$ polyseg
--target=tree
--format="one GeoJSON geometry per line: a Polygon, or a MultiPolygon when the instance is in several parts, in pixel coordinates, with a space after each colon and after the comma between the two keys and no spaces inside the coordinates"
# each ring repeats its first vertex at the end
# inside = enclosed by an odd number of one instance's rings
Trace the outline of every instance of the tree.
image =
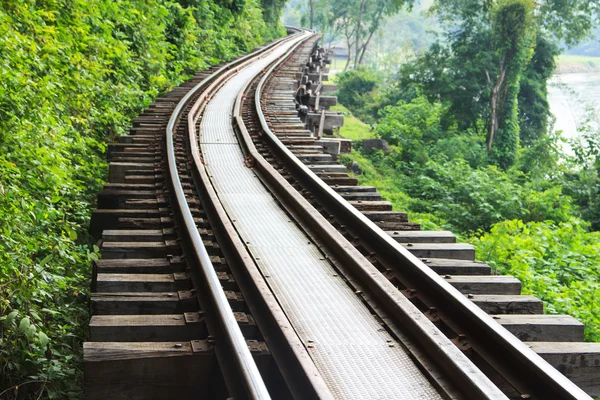
{"type": "Polygon", "coordinates": [[[521,137],[525,146],[533,145],[532,141],[546,134],[548,114],[546,82],[555,66],[552,59],[556,51],[553,43],[560,39],[568,43],[574,43],[589,33],[597,18],[598,4],[593,0],[578,0],[567,2],[560,0],[493,0],[437,0],[431,10],[437,15],[445,29],[445,41],[434,44],[426,54],[410,65],[402,67],[399,74],[401,86],[408,87],[416,84],[430,100],[438,99],[448,104],[446,119],[447,123],[454,121],[459,129],[471,128],[479,133],[485,125],[487,147],[491,160],[505,169],[513,164],[521,137]]]}
{"type": "Polygon", "coordinates": [[[263,12],[264,19],[269,25],[273,26],[278,24],[282,12],[287,0],[261,0],[261,5],[263,12]]]}
{"type": "Polygon", "coordinates": [[[518,146],[519,132],[517,101],[521,75],[531,56],[534,42],[533,37],[535,33],[532,28],[533,5],[532,0],[500,0],[492,10],[492,16],[491,33],[497,67],[494,74],[486,66],[485,73],[490,94],[490,108],[489,127],[486,142],[487,148],[494,158],[502,167],[507,168],[514,162],[518,146]]]}
{"type": "Polygon", "coordinates": [[[366,51],[374,36],[387,16],[391,15],[399,11],[403,5],[412,6],[414,0],[309,0],[308,17],[312,28],[314,23],[319,30],[334,31],[343,33],[348,47],[349,59],[345,69],[349,67],[351,63],[355,68],[363,63],[366,51]],[[314,16],[320,14],[321,18],[314,16]]]}
{"type": "Polygon", "coordinates": [[[314,29],[315,18],[315,14],[316,0],[309,0],[309,12],[310,24],[310,28],[311,30],[314,29]]]}
{"type": "Polygon", "coordinates": [[[360,110],[365,107],[365,96],[371,96],[373,91],[377,86],[380,81],[379,77],[372,71],[362,68],[355,70],[347,71],[337,75],[337,92],[339,101],[350,109],[353,110],[360,110]]]}
{"type": "Polygon", "coordinates": [[[547,97],[548,93],[547,82],[551,76],[555,68],[555,58],[559,53],[559,47],[540,34],[538,32],[534,53],[532,59],[526,68],[521,79],[520,91],[518,97],[520,132],[520,141],[525,146],[533,146],[537,140],[541,139],[548,132],[548,117],[550,113],[549,104],[547,97]]]}

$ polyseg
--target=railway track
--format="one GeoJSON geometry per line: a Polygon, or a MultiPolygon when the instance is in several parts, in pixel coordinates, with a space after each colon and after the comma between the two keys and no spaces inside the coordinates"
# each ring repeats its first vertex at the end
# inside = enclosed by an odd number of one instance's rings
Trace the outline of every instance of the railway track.
{"type": "Polygon", "coordinates": [[[373,188],[361,187],[334,158],[347,143],[320,137],[342,121],[326,109],[335,102],[321,83],[326,71],[325,54],[315,46],[318,35],[290,28],[290,35],[228,64],[201,73],[158,100],[136,120],[130,134],[109,147],[110,167],[109,182],[101,193],[92,220],[91,232],[100,240],[102,259],[95,262],[91,302],[90,340],[84,344],[85,389],[87,398],[470,398],[589,398],[584,391],[552,367],[557,367],[589,393],[598,395],[598,346],[582,343],[583,325],[568,317],[543,316],[541,301],[520,294],[520,283],[512,277],[491,276],[489,266],[474,261],[474,252],[448,232],[422,232],[401,213],[394,212],[373,188]]]}

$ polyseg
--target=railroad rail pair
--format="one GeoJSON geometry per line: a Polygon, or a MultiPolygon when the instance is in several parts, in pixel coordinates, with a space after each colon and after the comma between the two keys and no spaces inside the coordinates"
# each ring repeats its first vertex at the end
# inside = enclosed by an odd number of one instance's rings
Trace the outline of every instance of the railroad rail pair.
{"type": "Polygon", "coordinates": [[[89,398],[171,398],[176,393],[184,397],[286,398],[381,397],[410,398],[504,398],[505,394],[541,398],[588,398],[586,394],[521,342],[429,266],[397,242],[398,237],[419,237],[405,233],[387,234],[380,226],[411,227],[398,214],[379,210],[380,202],[346,201],[362,191],[354,188],[325,151],[331,143],[315,144],[330,117],[324,109],[331,100],[320,96],[323,58],[311,56],[317,36],[297,29],[292,35],[195,79],[166,96],[139,119],[130,136],[111,148],[111,182],[101,194],[91,229],[102,238],[103,260],[96,262],[90,342],[86,343],[86,391],[89,398]],[[295,102],[306,102],[305,121],[316,127],[314,135],[299,126],[295,102]],[[331,304],[312,304],[313,299],[327,299],[331,304]],[[309,66],[300,68],[298,64],[310,57],[309,66]]]}

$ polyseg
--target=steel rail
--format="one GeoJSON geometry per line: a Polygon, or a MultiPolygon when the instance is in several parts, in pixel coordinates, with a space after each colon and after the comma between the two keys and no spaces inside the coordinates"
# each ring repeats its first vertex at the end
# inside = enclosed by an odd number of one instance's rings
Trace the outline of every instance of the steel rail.
{"type": "Polygon", "coordinates": [[[384,258],[398,274],[406,278],[407,287],[414,288],[427,300],[437,307],[441,316],[449,319],[453,328],[460,327],[460,332],[466,332],[472,347],[511,384],[523,393],[553,399],[592,399],[586,393],[494,320],[431,269],[392,238],[333,190],[290,151],[269,128],[261,106],[262,88],[273,72],[286,58],[282,57],[279,62],[273,64],[260,81],[255,94],[255,105],[261,126],[274,152],[287,167],[295,178],[307,189],[339,220],[360,234],[361,239],[380,257],[384,258]]]}
{"type": "MultiPolygon", "coordinates": [[[[253,316],[286,383],[294,399],[330,399],[334,398],[307,351],[278,302],[240,237],[216,193],[213,183],[199,154],[197,131],[190,126],[189,134],[194,160],[192,172],[195,180],[202,189],[200,194],[206,210],[210,209],[207,215],[237,283],[253,316]]],[[[234,128],[246,129],[241,122],[241,102],[251,81],[248,81],[241,89],[236,98],[233,111],[234,128]]],[[[200,115],[207,103],[201,98],[194,114],[200,115]]],[[[309,40],[309,35],[301,41],[309,40]]]]}
{"type": "Polygon", "coordinates": [[[223,66],[189,91],[176,106],[169,120],[166,131],[167,154],[169,175],[175,197],[176,207],[184,224],[184,231],[190,243],[193,254],[187,256],[197,263],[208,289],[210,298],[216,309],[218,322],[222,328],[223,342],[219,341],[225,345],[235,366],[230,373],[235,376],[236,384],[227,385],[237,398],[264,399],[270,399],[269,392],[253,358],[228,301],[197,228],[186,198],[178,173],[174,142],[174,130],[184,111],[189,102],[207,85],[212,82],[211,88],[215,86],[214,81],[220,77],[227,77],[231,75],[232,69],[251,62],[262,54],[288,40],[289,36],[223,66]]]}

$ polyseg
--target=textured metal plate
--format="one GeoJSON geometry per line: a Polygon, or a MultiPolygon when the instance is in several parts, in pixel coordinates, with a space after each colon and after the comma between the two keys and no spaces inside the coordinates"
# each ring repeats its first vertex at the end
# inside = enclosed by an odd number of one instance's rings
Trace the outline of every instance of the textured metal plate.
{"type": "Polygon", "coordinates": [[[279,206],[251,169],[246,167],[233,128],[231,116],[236,96],[250,78],[287,50],[287,45],[243,70],[224,85],[208,104],[200,125],[200,140],[203,157],[219,198],[252,255],[323,377],[336,397],[347,399],[439,399],[440,395],[398,343],[386,331],[346,283],[342,280],[320,251],[279,206]]]}

